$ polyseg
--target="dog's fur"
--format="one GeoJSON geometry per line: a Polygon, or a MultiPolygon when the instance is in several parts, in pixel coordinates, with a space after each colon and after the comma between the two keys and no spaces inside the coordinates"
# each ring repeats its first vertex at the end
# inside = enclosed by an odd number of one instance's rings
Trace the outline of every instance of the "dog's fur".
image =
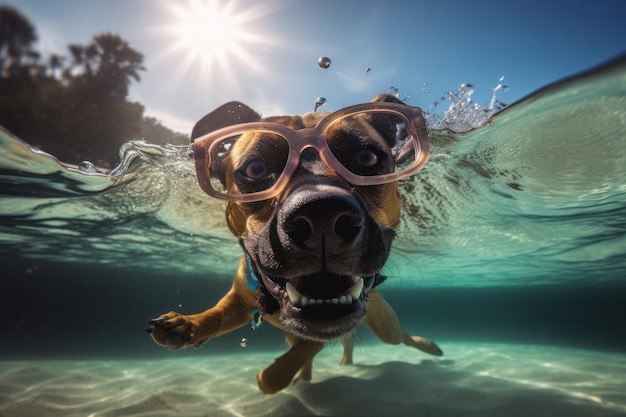
{"type": "MultiPolygon", "coordinates": [[[[399,220],[401,201],[395,184],[359,187],[348,184],[321,161],[317,152],[307,148],[302,154],[299,166],[285,188],[273,199],[251,203],[230,202],[225,213],[231,232],[239,239],[245,253],[234,276],[232,288],[215,306],[199,314],[187,315],[171,312],[150,321],[152,336],[157,343],[172,349],[188,346],[199,346],[208,340],[250,323],[252,312],[258,308],[263,314],[264,320],[288,332],[289,351],[257,376],[260,390],[269,393],[276,392],[290,384],[295,379],[310,380],[313,358],[327,339],[341,337],[344,345],[342,364],[352,363],[352,329],[363,320],[374,334],[386,343],[395,344],[403,343],[435,355],[443,354],[437,345],[423,338],[409,336],[400,326],[394,311],[374,287],[383,279],[380,272],[386,262],[399,220]],[[363,289],[359,298],[347,304],[328,303],[309,306],[293,305],[286,288],[287,284],[309,298],[328,300],[348,294],[359,278],[363,277],[363,289]],[[260,279],[256,291],[248,288],[246,277],[252,273],[260,279]]],[[[260,116],[241,103],[228,103],[209,114],[197,123],[192,134],[193,139],[228,124],[262,120],[260,116]]],[[[256,138],[252,135],[240,139],[229,153],[225,172],[211,172],[230,188],[237,188],[233,175],[234,167],[256,149],[256,138]]],[[[264,120],[286,125],[295,130],[314,126],[323,115],[316,112],[301,116],[287,116],[270,118],[264,120]]],[[[382,95],[373,101],[398,101],[394,96],[382,95]]],[[[377,132],[385,128],[377,125],[377,132]]]]}

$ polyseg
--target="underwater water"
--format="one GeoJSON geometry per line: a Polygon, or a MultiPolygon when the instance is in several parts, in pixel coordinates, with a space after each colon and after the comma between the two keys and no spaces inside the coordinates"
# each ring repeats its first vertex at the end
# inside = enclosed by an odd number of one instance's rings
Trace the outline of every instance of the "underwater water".
{"type": "Polygon", "coordinates": [[[69,167],[4,131],[0,132],[0,307],[4,325],[0,354],[0,416],[229,415],[340,415],[357,411],[362,415],[415,415],[416,408],[428,415],[525,415],[609,416],[626,415],[626,136],[626,58],[621,58],[604,66],[547,87],[495,114],[462,103],[442,117],[430,117],[432,156],[425,169],[400,184],[404,210],[393,254],[384,271],[389,278],[381,289],[408,331],[437,341],[446,354],[443,358],[429,357],[406,347],[382,346],[362,327],[356,333],[355,367],[337,367],[341,348],[330,342],[317,361],[312,383],[300,383],[270,398],[256,391],[255,374],[286,349],[281,332],[266,325],[255,331],[246,328],[210,342],[199,349],[172,353],[155,345],[144,331],[148,319],[171,309],[191,314],[212,305],[228,290],[241,250],[227,229],[223,216],[224,204],[205,195],[198,186],[187,148],[132,142],[121,149],[122,164],[107,174],[89,164],[69,167]],[[244,350],[239,343],[244,336],[250,342],[244,350]]]}

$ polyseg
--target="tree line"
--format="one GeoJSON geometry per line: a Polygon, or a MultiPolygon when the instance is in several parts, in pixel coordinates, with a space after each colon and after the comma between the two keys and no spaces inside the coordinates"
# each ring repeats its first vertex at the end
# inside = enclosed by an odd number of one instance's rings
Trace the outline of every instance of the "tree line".
{"type": "Polygon", "coordinates": [[[143,65],[144,56],[116,34],[108,33],[98,34],[88,45],[68,44],[69,56],[52,54],[46,59],[32,47],[37,40],[36,30],[30,21],[14,8],[0,5],[0,125],[30,144],[52,154],[64,162],[76,164],[88,160],[101,167],[110,168],[119,162],[118,148],[129,140],[141,139],[158,144],[172,143],[185,144],[189,142],[188,136],[173,131],[161,125],[157,119],[144,116],[144,106],[137,102],[129,102],[127,98],[131,82],[140,80],[140,72],[147,71],[143,65]]]}

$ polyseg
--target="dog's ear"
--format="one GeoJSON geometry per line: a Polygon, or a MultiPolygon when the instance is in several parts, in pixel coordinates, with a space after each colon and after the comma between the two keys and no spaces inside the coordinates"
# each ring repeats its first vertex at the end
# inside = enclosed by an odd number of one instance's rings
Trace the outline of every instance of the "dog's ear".
{"type": "Polygon", "coordinates": [[[195,124],[192,130],[191,137],[192,142],[197,138],[211,132],[224,127],[236,124],[260,121],[261,116],[245,104],[236,101],[224,104],[206,115],[195,124]]]}
{"type": "Polygon", "coordinates": [[[406,104],[394,95],[385,93],[387,94],[380,94],[370,101],[373,102],[391,102],[395,103],[406,104]]]}

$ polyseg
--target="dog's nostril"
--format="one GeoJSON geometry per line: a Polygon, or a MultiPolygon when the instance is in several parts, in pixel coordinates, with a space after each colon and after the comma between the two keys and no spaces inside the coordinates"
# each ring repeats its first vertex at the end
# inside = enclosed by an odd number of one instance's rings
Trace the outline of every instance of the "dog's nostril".
{"type": "Polygon", "coordinates": [[[312,230],[310,222],[303,216],[299,216],[291,222],[290,227],[286,230],[291,239],[297,244],[301,244],[307,240],[312,234],[312,230]]]}
{"type": "Polygon", "coordinates": [[[341,215],[335,220],[334,230],[335,234],[346,243],[349,243],[354,241],[358,235],[361,229],[362,223],[362,219],[358,217],[349,215],[341,215]]]}

